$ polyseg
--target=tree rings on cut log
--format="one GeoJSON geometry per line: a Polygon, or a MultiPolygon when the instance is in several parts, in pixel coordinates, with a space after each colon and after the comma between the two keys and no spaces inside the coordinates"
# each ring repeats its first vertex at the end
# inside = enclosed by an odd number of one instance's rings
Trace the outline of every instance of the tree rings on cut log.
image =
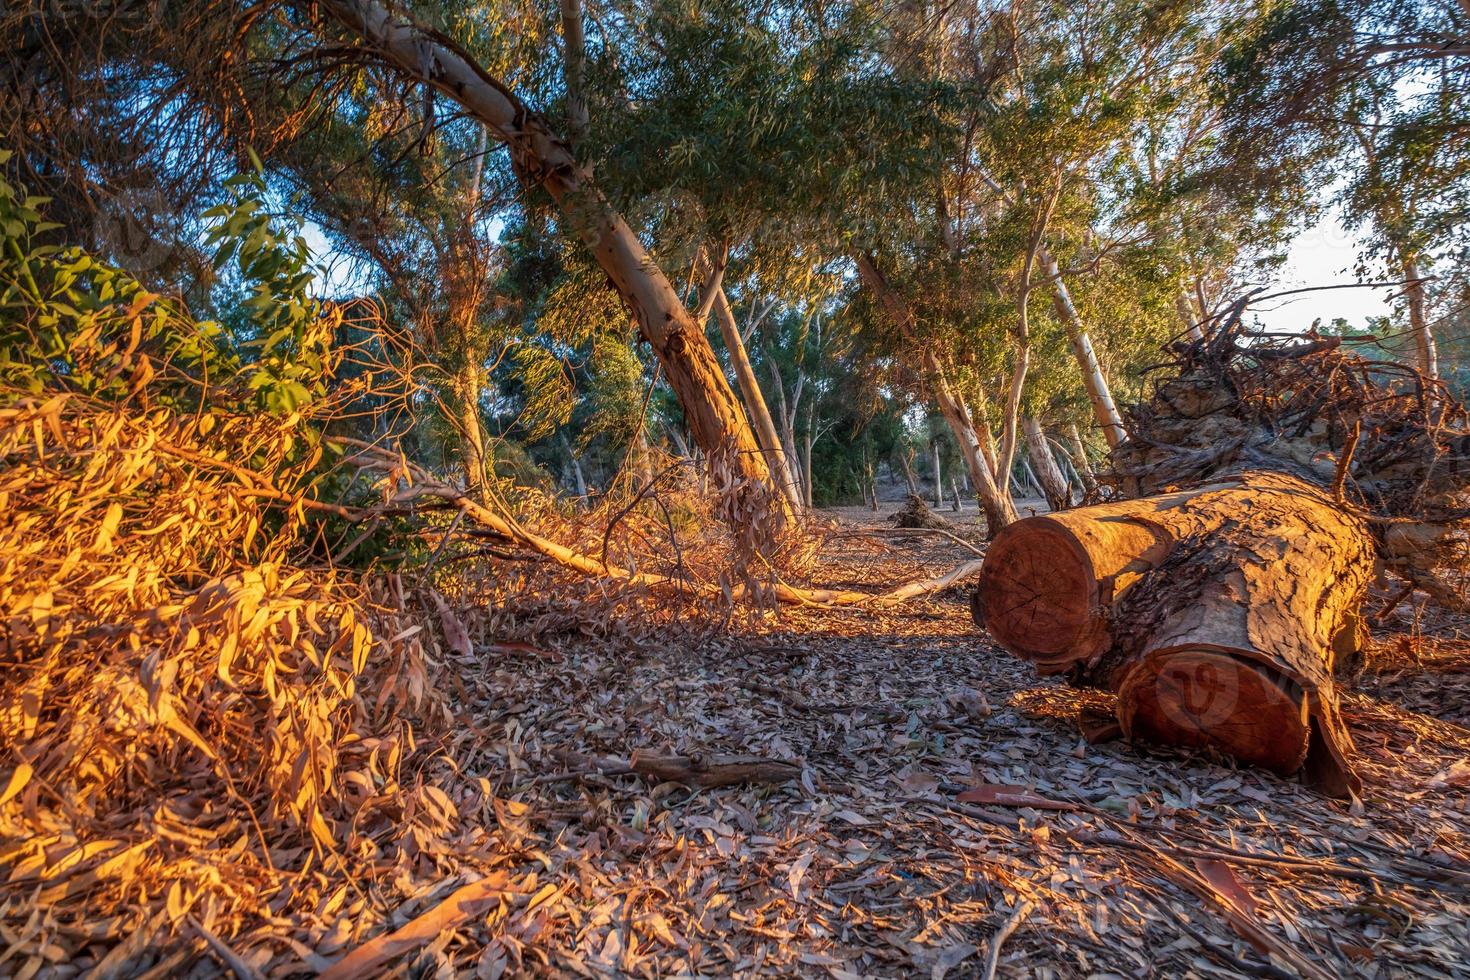
{"type": "Polygon", "coordinates": [[[1110,608],[1119,594],[1167,555],[1172,542],[1166,531],[1149,523],[1131,501],[1030,518],[1006,526],[989,546],[971,613],[1006,650],[1033,662],[1041,674],[1063,673],[1079,662],[1092,662],[1111,645],[1110,608]]]}
{"type": "Polygon", "coordinates": [[[989,546],[972,610],[978,623],[986,627],[1006,649],[1033,662],[1042,674],[1065,670],[1074,660],[1091,658],[1107,647],[1109,640],[1104,603],[1100,601],[1100,590],[1091,562],[1073,535],[1041,517],[1006,526],[989,546]]]}

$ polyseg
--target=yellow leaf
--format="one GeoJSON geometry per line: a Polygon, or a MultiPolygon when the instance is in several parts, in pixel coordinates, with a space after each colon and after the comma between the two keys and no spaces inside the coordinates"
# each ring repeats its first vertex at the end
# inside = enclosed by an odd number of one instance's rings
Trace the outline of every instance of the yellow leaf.
{"type": "Polygon", "coordinates": [[[20,763],[10,777],[3,791],[0,791],[0,805],[4,804],[14,797],[27,785],[34,771],[32,766],[26,763],[20,763]]]}

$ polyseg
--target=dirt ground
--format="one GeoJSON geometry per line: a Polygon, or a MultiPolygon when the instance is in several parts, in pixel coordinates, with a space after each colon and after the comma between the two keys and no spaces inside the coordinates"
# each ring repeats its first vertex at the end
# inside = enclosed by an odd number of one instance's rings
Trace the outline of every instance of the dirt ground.
{"type": "MultiPolygon", "coordinates": [[[[470,829],[424,856],[466,873],[507,873],[518,897],[485,921],[433,945],[412,970],[647,976],[1015,976],[1470,976],[1470,650],[1450,621],[1433,628],[1413,605],[1398,610],[1361,689],[1343,698],[1368,787],[1362,801],[1334,803],[1284,779],[1195,754],[1081,740],[1073,715],[1088,698],[1002,654],[971,626],[962,587],[885,613],[799,609],[719,629],[674,627],[631,644],[579,636],[504,647],[486,666],[463,671],[467,709],[460,738],[443,746],[462,774],[454,805],[470,829]],[[795,761],[801,776],[782,785],[699,790],[595,771],[639,752],[734,753],[795,761]],[[958,801],[965,790],[996,784],[1020,788],[991,805],[958,801]]],[[[823,584],[875,590],[949,568],[973,554],[940,535],[888,534],[881,514],[848,508],[829,537],[821,566],[823,584]]],[[[396,896],[387,924],[404,922],[442,896],[396,896]]],[[[322,922],[345,945],[359,931],[322,922]]],[[[956,531],[973,536],[973,515],[962,515],[956,531]]],[[[327,960],[339,953],[330,941],[313,952],[327,960]]]]}

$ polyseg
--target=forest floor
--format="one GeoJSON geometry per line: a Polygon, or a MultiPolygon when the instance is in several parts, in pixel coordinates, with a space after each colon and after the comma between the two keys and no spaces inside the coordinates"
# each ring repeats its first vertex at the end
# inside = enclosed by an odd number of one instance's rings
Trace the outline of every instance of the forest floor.
{"type": "MultiPolygon", "coordinates": [[[[1079,734],[1076,710],[1106,697],[1039,678],[972,627],[965,585],[885,610],[787,608],[725,620],[529,564],[533,576],[553,576],[511,602],[502,595],[513,565],[486,566],[500,592],[477,593],[468,580],[443,609],[465,636],[404,627],[394,641],[422,642],[433,674],[373,674],[365,703],[379,705],[351,769],[337,778],[358,792],[350,818],[335,826],[332,849],[275,840],[264,864],[252,842],[266,842],[215,796],[169,788],[155,811],[106,815],[107,840],[0,847],[0,976],[301,976],[384,952],[370,970],[342,967],[338,976],[1470,976],[1470,624],[1405,603],[1375,638],[1368,671],[1343,703],[1367,787],[1361,802],[1322,799],[1296,783],[1205,756],[1114,742],[1090,745],[1079,734]],[[722,755],[788,760],[795,777],[762,785],[693,789],[627,773],[640,754],[722,755]],[[417,717],[393,707],[405,688],[434,692],[417,717]]],[[[940,512],[954,523],[955,537],[894,530],[884,514],[856,508],[825,515],[829,523],[812,584],[878,591],[972,560],[981,543],[974,512],[940,512]]]]}
{"type": "MultiPolygon", "coordinates": [[[[1366,796],[1349,804],[1324,799],[1290,781],[1193,754],[1082,740],[1074,716],[1080,704],[1103,697],[1076,692],[1000,652],[971,626],[964,587],[884,612],[805,609],[722,627],[674,627],[635,640],[581,636],[496,647],[496,660],[464,664],[460,732],[441,747],[459,775],[459,817],[473,828],[418,860],[503,878],[506,897],[486,921],[440,937],[418,962],[489,976],[518,973],[826,977],[983,975],[989,959],[999,976],[1219,976],[1268,971],[1265,948],[1288,976],[1293,952],[1326,976],[1470,976],[1470,647],[1450,621],[1431,628],[1417,608],[1405,605],[1375,641],[1374,666],[1343,704],[1362,757],[1366,796]],[[637,752],[753,755],[797,761],[801,778],[783,784],[698,790],[602,772],[588,759],[628,759],[637,752]],[[991,805],[956,800],[962,791],[997,785],[1024,789],[991,805]]],[[[822,584],[875,590],[944,570],[974,555],[942,536],[886,533],[882,515],[845,510],[820,562],[822,584]]],[[[394,898],[385,925],[398,926],[435,905],[462,876],[394,898]]],[[[364,918],[330,928],[314,952],[328,961],[363,940],[364,918]]],[[[956,530],[973,534],[972,516],[961,515],[956,530]]]]}

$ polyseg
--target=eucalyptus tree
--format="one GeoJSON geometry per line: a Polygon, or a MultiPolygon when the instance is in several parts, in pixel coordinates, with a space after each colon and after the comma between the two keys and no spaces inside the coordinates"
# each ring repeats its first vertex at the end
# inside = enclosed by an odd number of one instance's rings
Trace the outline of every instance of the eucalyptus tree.
{"type": "Polygon", "coordinates": [[[423,137],[423,121],[394,101],[378,99],[371,86],[358,99],[342,99],[321,114],[309,132],[279,150],[271,162],[294,192],[295,201],[322,224],[340,252],[357,260],[361,278],[382,297],[393,320],[409,324],[427,369],[424,388],[453,433],[468,488],[479,489],[488,477],[490,462],[482,418],[491,360],[497,350],[520,351],[520,324],[496,288],[504,266],[496,245],[494,219],[505,212],[515,190],[508,174],[486,173],[487,139],[479,126],[439,127],[430,140],[423,137]]]}
{"type": "Polygon", "coordinates": [[[1336,185],[1348,219],[1367,223],[1373,231],[1365,261],[1383,260],[1406,281],[1404,295],[1419,368],[1431,376],[1439,373],[1427,287],[1437,256],[1454,252],[1463,237],[1470,179],[1470,8],[1456,0],[1296,0],[1267,6],[1260,21],[1236,46],[1219,74],[1235,109],[1228,148],[1237,172],[1268,186],[1279,171],[1310,169],[1324,186],[1336,185]]]}
{"type": "Polygon", "coordinates": [[[544,115],[533,110],[459,40],[411,19],[397,16],[375,0],[320,0],[299,6],[304,13],[319,11],[325,19],[315,24],[325,39],[344,39],[357,56],[391,69],[406,81],[457,105],[508,150],[512,167],[528,191],[544,192],[551,198],[566,234],[585,245],[631,312],[677,397],[695,441],[730,482],[730,518],[748,530],[751,540],[770,539],[794,516],[785,499],[764,489],[771,485],[770,469],[707,340],[673,283],[621,212],[601,189],[589,164],[581,161],[544,115]]]}

